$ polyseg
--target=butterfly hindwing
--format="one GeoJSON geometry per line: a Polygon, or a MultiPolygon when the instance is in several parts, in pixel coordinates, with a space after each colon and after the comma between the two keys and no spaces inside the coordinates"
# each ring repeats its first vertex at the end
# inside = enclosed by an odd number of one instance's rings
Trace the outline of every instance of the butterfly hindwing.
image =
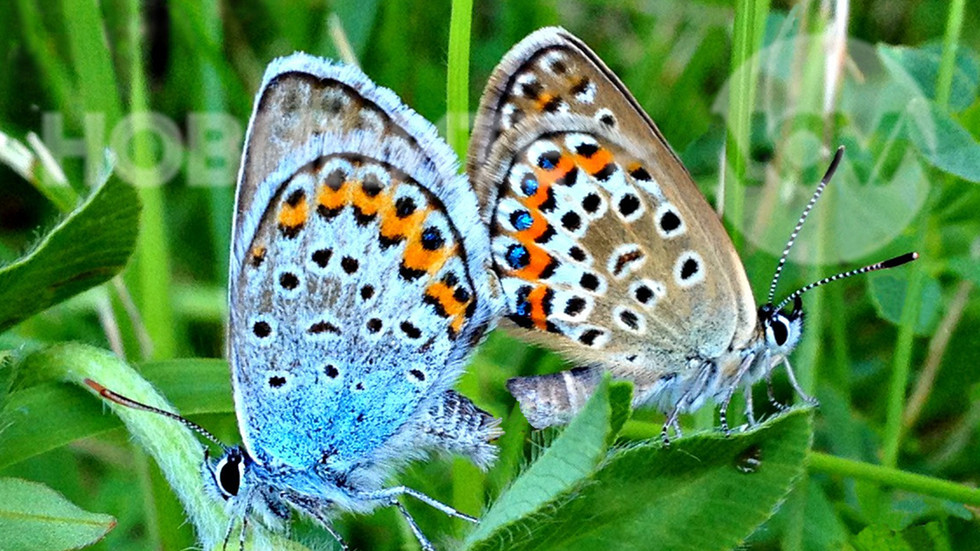
{"type": "Polygon", "coordinates": [[[746,339],[755,326],[755,308],[744,272],[726,231],[658,130],[618,79],[588,47],[562,29],[550,28],[535,32],[512,49],[494,71],[482,100],[469,153],[468,169],[480,196],[483,219],[490,225],[493,260],[508,304],[510,318],[535,340],[560,348],[579,361],[608,367],[616,375],[647,383],[686,367],[689,356],[715,357],[734,342],[746,339]]]}
{"type": "MultiPolygon", "coordinates": [[[[486,235],[467,222],[477,217],[476,199],[465,178],[458,175],[454,156],[429,123],[402,104],[391,91],[375,86],[358,69],[299,54],[274,62],[268,70],[249,127],[237,199],[230,275],[231,325],[230,351],[237,412],[247,448],[257,460],[306,469],[321,464],[341,471],[355,464],[373,465],[394,456],[419,454],[416,448],[452,445],[406,437],[419,422],[447,426],[459,420],[444,415],[469,415],[486,426],[483,437],[494,431],[489,417],[449,390],[470,351],[491,323],[494,300],[490,297],[486,235]]],[[[492,454],[485,438],[464,450],[484,464],[492,454]]]]}

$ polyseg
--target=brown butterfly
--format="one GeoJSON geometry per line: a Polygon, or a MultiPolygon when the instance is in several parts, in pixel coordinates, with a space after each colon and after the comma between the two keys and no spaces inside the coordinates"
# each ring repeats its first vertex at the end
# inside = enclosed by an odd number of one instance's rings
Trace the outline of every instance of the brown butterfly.
{"type": "MultiPolygon", "coordinates": [[[[634,407],[655,407],[668,414],[662,433],[665,442],[670,426],[679,434],[678,415],[695,410],[709,399],[720,404],[722,427],[727,431],[726,410],[735,390],[744,388],[752,423],[751,385],[784,363],[796,392],[811,402],[796,382],[787,359],[800,339],[803,323],[800,295],[809,289],[849,275],[900,265],[915,258],[915,252],[816,282],[796,292],[774,307],[772,293],[765,305],[757,308],[743,265],[724,227],[658,129],[620,80],[583,42],[561,28],[545,28],[531,34],[506,54],[493,73],[484,92],[468,154],[468,172],[481,200],[481,214],[490,229],[493,264],[506,299],[509,317],[530,340],[557,349],[583,367],[555,374],[511,379],[507,385],[534,428],[566,422],[586,401],[604,371],[634,383],[634,407]]],[[[786,248],[772,283],[773,290],[790,247],[806,216],[841,159],[839,150],[786,248]]]]}

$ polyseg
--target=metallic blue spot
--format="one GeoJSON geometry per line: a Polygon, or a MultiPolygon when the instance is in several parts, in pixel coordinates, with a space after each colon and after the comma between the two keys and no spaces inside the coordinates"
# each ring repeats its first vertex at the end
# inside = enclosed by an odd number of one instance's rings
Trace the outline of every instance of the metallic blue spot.
{"type": "Polygon", "coordinates": [[[523,211],[517,211],[512,214],[510,220],[516,231],[523,231],[531,227],[533,223],[533,217],[529,212],[521,210],[523,211]]]}
{"type": "Polygon", "coordinates": [[[526,174],[521,183],[521,189],[523,193],[527,196],[533,196],[537,192],[539,184],[535,178],[532,174],[526,174]]]}
{"type": "Polygon", "coordinates": [[[527,249],[522,245],[515,244],[509,247],[506,254],[506,260],[511,267],[515,269],[520,269],[528,265],[530,261],[530,255],[527,249]]]}

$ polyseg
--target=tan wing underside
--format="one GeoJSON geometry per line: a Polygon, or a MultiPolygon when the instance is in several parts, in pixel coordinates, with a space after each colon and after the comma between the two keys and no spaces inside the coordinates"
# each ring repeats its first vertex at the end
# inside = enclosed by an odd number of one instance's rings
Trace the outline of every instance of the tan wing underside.
{"type": "MultiPolygon", "coordinates": [[[[620,372],[633,370],[629,357],[638,352],[645,365],[635,366],[645,373],[677,369],[693,355],[711,359],[749,339],[756,323],[755,306],[744,269],[716,213],[711,209],[657,128],[613,73],[580,41],[563,30],[547,29],[531,35],[509,53],[494,72],[482,99],[468,158],[468,170],[480,195],[484,222],[491,223],[497,205],[512,192],[505,180],[515,161],[519,163],[526,148],[542,136],[556,132],[579,132],[594,136],[603,148],[609,150],[620,169],[628,170],[641,165],[658,185],[663,197],[643,194],[648,209],[642,217],[628,224],[610,214],[592,222],[581,242],[590,253],[609,252],[619,243],[641,243],[649,255],[644,265],[632,275],[668,283],[666,298],[647,316],[648,329],[642,336],[618,331],[607,347],[597,350],[547,332],[529,331],[533,340],[558,348],[576,360],[617,367],[620,372]],[[675,261],[681,251],[694,251],[703,257],[704,281],[685,290],[670,284],[675,261]],[[663,200],[675,206],[687,229],[683,235],[667,240],[656,233],[654,210],[663,200]],[[584,90],[586,81],[592,87],[592,101],[579,101],[584,90]]],[[[621,298],[626,296],[630,278],[620,281],[609,276],[609,291],[597,300],[591,318],[607,319],[621,298]]],[[[596,267],[607,264],[598,254],[596,267]]]]}

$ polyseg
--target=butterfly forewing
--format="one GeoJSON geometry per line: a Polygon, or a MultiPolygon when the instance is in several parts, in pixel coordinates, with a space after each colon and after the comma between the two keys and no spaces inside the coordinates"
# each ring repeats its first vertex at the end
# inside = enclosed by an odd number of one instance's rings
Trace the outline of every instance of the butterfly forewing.
{"type": "Polygon", "coordinates": [[[388,440],[424,407],[433,407],[458,375],[462,361],[488,324],[490,309],[485,257],[468,253],[487,249],[483,233],[458,226],[457,221],[475,219],[475,198],[463,179],[458,178],[449,148],[437,140],[433,127],[403,107],[389,91],[375,87],[358,71],[339,65],[304,65],[304,57],[293,56],[286,67],[272,67],[257,101],[246,147],[237,202],[231,277],[231,358],[237,410],[246,445],[257,461],[306,468],[319,464],[343,469],[357,462],[369,465],[385,458],[374,455],[381,448],[386,456],[399,455],[388,440]]]}
{"type": "Polygon", "coordinates": [[[481,197],[482,215],[490,226],[493,261],[509,306],[510,319],[529,330],[536,340],[558,345],[579,360],[610,367],[614,373],[643,383],[685,368],[692,358],[712,359],[748,340],[755,327],[755,308],[744,271],[723,226],[655,126],[612,72],[580,41],[559,28],[535,32],[509,52],[492,75],[481,105],[469,154],[469,171],[481,197]]]}

